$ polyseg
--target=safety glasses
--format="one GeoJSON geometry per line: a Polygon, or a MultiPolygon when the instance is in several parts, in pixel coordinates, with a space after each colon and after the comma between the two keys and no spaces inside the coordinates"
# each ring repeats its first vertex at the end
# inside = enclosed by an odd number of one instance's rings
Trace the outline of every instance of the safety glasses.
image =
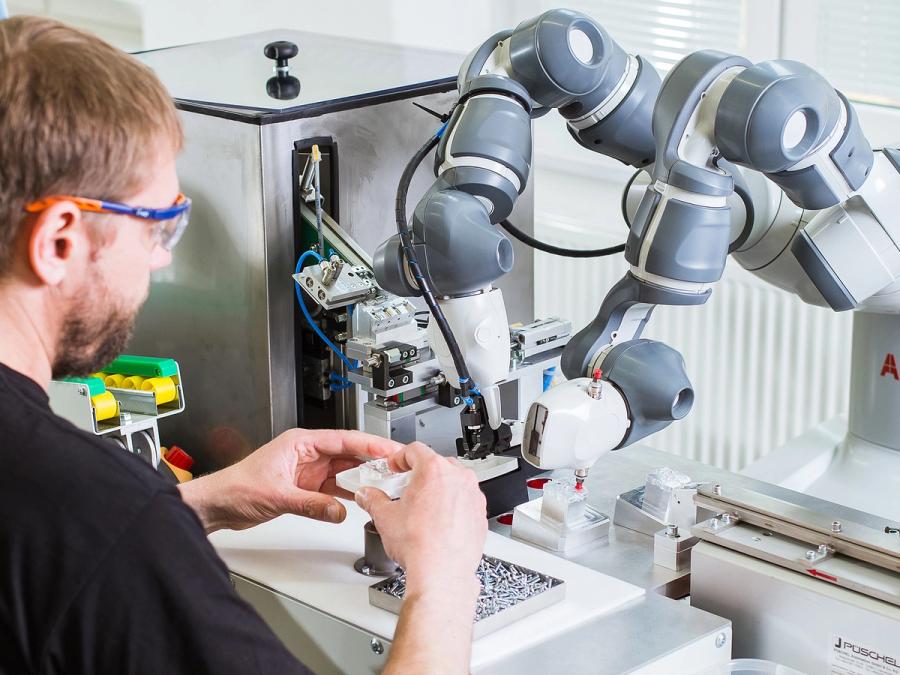
{"type": "Polygon", "coordinates": [[[155,235],[164,249],[171,251],[179,241],[188,224],[191,205],[191,200],[183,194],[179,194],[172,206],[161,208],[138,207],[120,203],[65,195],[56,195],[37,200],[26,205],[25,210],[31,213],[38,213],[57,203],[68,201],[74,203],[81,211],[131,216],[156,222],[155,235]]]}

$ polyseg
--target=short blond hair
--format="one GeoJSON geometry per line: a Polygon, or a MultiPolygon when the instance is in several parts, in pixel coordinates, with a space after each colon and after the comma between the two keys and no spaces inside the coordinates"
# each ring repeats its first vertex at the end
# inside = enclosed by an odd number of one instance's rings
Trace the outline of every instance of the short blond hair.
{"type": "Polygon", "coordinates": [[[24,207],[28,202],[54,194],[68,194],[120,202],[145,184],[148,163],[160,144],[169,141],[176,152],[181,147],[182,133],[176,109],[165,88],[149,68],[95,36],[49,19],[26,16],[17,16],[0,22],[0,276],[9,270],[16,238],[25,217],[24,207]]]}

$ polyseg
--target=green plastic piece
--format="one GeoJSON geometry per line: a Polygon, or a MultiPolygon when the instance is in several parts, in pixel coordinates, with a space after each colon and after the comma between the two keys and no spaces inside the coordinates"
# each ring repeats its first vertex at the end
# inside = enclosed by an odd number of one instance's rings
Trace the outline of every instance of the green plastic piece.
{"type": "Polygon", "coordinates": [[[171,377],[177,375],[178,371],[177,364],[173,359],[130,355],[121,355],[102,371],[109,374],[136,375],[143,377],[171,377]]]}
{"type": "Polygon", "coordinates": [[[76,378],[78,377],[73,377],[69,378],[64,378],[62,381],[84,385],[88,387],[90,398],[105,392],[106,388],[104,383],[100,378],[92,377],[76,378]]]}

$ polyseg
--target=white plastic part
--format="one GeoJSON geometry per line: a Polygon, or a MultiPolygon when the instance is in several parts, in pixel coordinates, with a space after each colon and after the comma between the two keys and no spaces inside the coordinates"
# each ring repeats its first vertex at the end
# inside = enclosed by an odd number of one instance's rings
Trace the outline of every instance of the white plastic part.
{"type": "Polygon", "coordinates": [[[400,497],[408,484],[411,477],[410,472],[400,473],[391,472],[386,459],[376,459],[349,470],[338,473],[335,478],[338,486],[350,492],[355,493],[363,487],[372,487],[380,489],[392,499],[396,499],[400,497]]]}
{"type": "MultiPolygon", "coordinates": [[[[373,487],[382,490],[392,499],[400,498],[411,480],[411,472],[399,473],[390,472],[385,459],[378,459],[341,472],[335,476],[338,487],[356,494],[362,487],[373,487]]],[[[463,466],[475,472],[477,479],[481,482],[512,472],[518,468],[518,460],[514,457],[501,457],[490,455],[484,459],[474,460],[462,459],[458,460],[463,466]]]]}
{"type": "Polygon", "coordinates": [[[498,429],[503,421],[501,413],[501,397],[499,387],[495,385],[481,388],[481,391],[488,417],[489,426],[493,429],[498,429]]]}
{"type": "MultiPolygon", "coordinates": [[[[470,296],[438,300],[458,344],[470,374],[476,385],[484,389],[505,379],[509,373],[510,353],[510,341],[507,315],[501,290],[489,288],[483,292],[470,296]]],[[[429,342],[442,370],[453,385],[457,386],[459,377],[444,339],[435,321],[429,321],[429,342]]]]}
{"type": "Polygon", "coordinates": [[[589,468],[601,456],[619,445],[630,425],[625,401],[616,386],[604,381],[601,398],[595,399],[589,395],[590,378],[578,378],[567,381],[544,392],[530,407],[523,434],[522,456],[529,463],[544,470],[565,468],[580,469],[589,468]]]}

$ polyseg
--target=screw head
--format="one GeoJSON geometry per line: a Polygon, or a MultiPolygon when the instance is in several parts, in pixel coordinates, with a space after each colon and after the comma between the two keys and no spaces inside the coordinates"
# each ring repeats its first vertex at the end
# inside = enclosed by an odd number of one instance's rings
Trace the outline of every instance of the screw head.
{"type": "Polygon", "coordinates": [[[78,390],[78,393],[82,396],[87,396],[87,391],[84,387],[80,387],[78,390]]]}
{"type": "Polygon", "coordinates": [[[834,520],[831,526],[831,530],[834,532],[838,533],[842,531],[842,524],[840,521],[834,520]]]}
{"type": "Polygon", "coordinates": [[[818,554],[822,555],[826,555],[828,552],[828,548],[826,544],[820,544],[818,548],[818,554]]]}
{"type": "Polygon", "coordinates": [[[712,488],[712,491],[714,495],[721,495],[722,493],[722,489],[721,484],[715,483],[712,488]]]}
{"type": "Polygon", "coordinates": [[[666,535],[671,538],[679,538],[679,530],[678,525],[674,524],[667,524],[666,529],[666,535]]]}
{"type": "Polygon", "coordinates": [[[721,648],[725,646],[727,642],[727,637],[726,633],[722,632],[716,636],[715,644],[716,648],[721,648]]]}
{"type": "Polygon", "coordinates": [[[809,550],[805,552],[805,558],[809,560],[812,560],[816,558],[816,551],[810,550],[809,550]]]}
{"type": "Polygon", "coordinates": [[[384,647],[381,641],[377,638],[373,637],[370,642],[370,647],[373,653],[380,655],[384,653],[384,647]]]}

